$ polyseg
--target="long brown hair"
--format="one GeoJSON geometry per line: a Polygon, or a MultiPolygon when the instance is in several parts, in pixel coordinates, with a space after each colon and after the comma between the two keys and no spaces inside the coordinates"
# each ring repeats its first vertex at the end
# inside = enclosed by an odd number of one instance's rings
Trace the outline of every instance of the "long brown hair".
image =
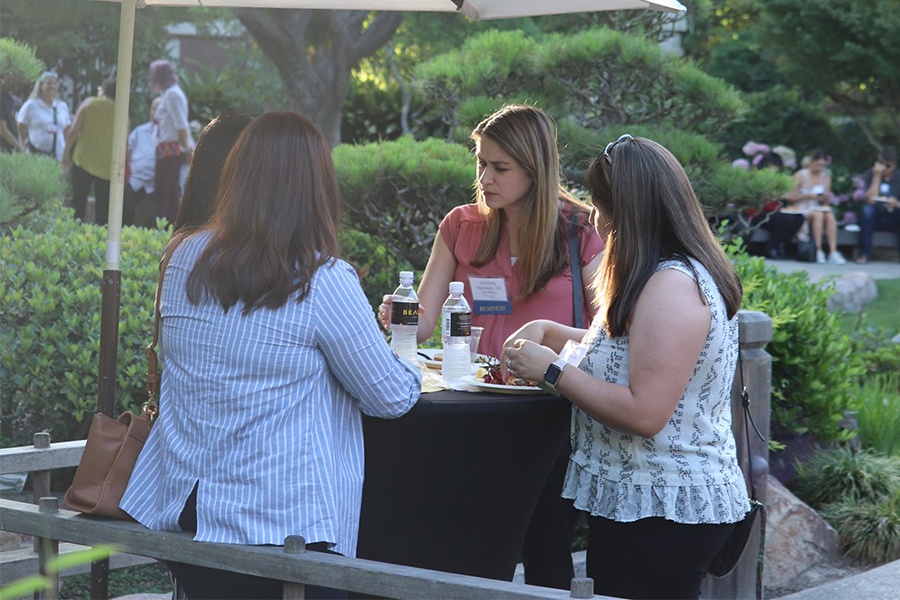
{"type": "Polygon", "coordinates": [[[245,128],[228,156],[222,175],[213,216],[206,228],[212,231],[211,240],[197,261],[188,279],[187,290],[190,301],[195,304],[211,296],[227,311],[240,300],[244,303],[243,315],[257,308],[279,308],[295,295],[298,302],[309,293],[311,279],[317,269],[338,256],[337,228],[340,221],[340,195],[329,146],[324,137],[308,119],[294,113],[270,112],[256,118],[245,128]]]}
{"type": "Polygon", "coordinates": [[[694,258],[710,272],[725,302],[729,319],[739,310],[742,298],[742,288],[738,276],[711,229],[683,167],[666,148],[646,138],[622,139],[594,161],[588,170],[587,181],[594,203],[611,222],[605,251],[595,284],[601,296],[601,314],[605,314],[605,328],[612,338],[627,334],[628,325],[641,292],[661,260],[669,258],[681,259],[690,267],[689,258],[694,258]]]}
{"type": "MultiPolygon", "coordinates": [[[[494,141],[522,167],[531,179],[530,190],[517,202],[524,203],[523,213],[529,215],[519,223],[520,255],[513,270],[519,272],[521,297],[525,298],[541,290],[554,274],[564,271],[569,264],[567,247],[568,227],[563,207],[568,206],[567,214],[577,227],[587,227],[588,207],[562,188],[560,180],[560,165],[555,127],[549,116],[536,107],[525,105],[506,105],[477,125],[470,136],[474,142],[486,137],[494,141]]],[[[476,266],[482,266],[494,258],[499,244],[502,212],[488,207],[476,181],[476,199],[479,211],[486,223],[485,234],[480,243],[472,263],[476,266]]]]}

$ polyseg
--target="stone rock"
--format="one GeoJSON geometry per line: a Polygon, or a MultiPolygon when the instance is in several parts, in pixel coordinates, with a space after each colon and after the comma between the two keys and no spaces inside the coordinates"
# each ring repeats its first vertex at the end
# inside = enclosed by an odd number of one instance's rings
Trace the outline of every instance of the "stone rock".
{"type": "Polygon", "coordinates": [[[862,272],[851,272],[834,279],[834,294],[828,299],[827,306],[828,310],[832,312],[839,311],[860,312],[879,296],[874,278],[870,274],[862,272]]]}
{"type": "Polygon", "coordinates": [[[900,344],[900,334],[898,334],[892,338],[892,342],[900,344]]]}
{"type": "Polygon", "coordinates": [[[836,531],[810,507],[800,500],[775,478],[770,475],[767,480],[767,498],[766,503],[767,513],[765,571],[765,583],[766,587],[783,585],[805,572],[824,563],[829,563],[838,559],[840,555],[839,537],[836,531]]]}
{"type": "Polygon", "coordinates": [[[18,549],[22,547],[31,539],[30,536],[4,531],[0,531],[0,551],[4,551],[18,549]]]}

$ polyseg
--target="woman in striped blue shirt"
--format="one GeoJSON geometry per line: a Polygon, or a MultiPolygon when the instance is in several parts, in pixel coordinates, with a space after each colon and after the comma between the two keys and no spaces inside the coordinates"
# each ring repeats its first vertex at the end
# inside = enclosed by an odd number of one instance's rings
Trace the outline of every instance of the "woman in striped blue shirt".
{"type": "MultiPolygon", "coordinates": [[[[303,535],[309,547],[355,556],[364,469],[361,414],[396,419],[411,409],[420,394],[421,376],[413,365],[396,357],[385,342],[353,268],[338,257],[337,227],[340,221],[340,197],[329,146],[318,130],[306,118],[290,113],[266,113],[245,128],[226,161],[211,222],[199,230],[178,232],[170,243],[176,246],[165,272],[160,305],[163,375],[159,416],[131,478],[120,507],[151,530],[195,531],[195,541],[280,546],[287,535],[303,535]]],[[[189,598],[281,597],[281,583],[170,562],[170,568],[189,598]]]]}

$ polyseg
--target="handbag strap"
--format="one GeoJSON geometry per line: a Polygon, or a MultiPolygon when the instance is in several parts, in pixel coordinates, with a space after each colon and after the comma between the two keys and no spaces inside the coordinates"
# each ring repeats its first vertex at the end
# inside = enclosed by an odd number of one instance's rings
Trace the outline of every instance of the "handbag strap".
{"type": "Polygon", "coordinates": [[[583,318],[583,293],[582,274],[580,266],[580,251],[576,225],[574,221],[569,221],[569,234],[568,239],[570,263],[570,267],[572,278],[573,299],[574,313],[574,326],[580,329],[584,327],[583,318]]]}
{"type": "Polygon", "coordinates": [[[154,303],[154,320],[152,340],[145,350],[148,364],[146,375],[146,388],[148,395],[148,399],[142,407],[142,417],[153,423],[158,415],[159,409],[158,398],[161,376],[156,348],[159,335],[160,309],[161,290],[166,269],[177,244],[170,243],[166,248],[160,264],[159,276],[154,303]]]}
{"type": "Polygon", "coordinates": [[[758,500],[752,466],[752,457],[750,441],[750,430],[751,424],[754,431],[761,441],[768,443],[755,424],[749,408],[750,404],[749,393],[744,383],[741,346],[739,335],[738,356],[739,373],[741,388],[741,399],[744,415],[745,436],[747,447],[748,475],[751,491],[751,506],[758,508],[760,519],[759,548],[758,546],[756,577],[756,599],[761,600],[763,596],[763,576],[765,553],[765,539],[767,523],[767,516],[766,507],[758,500]]]}

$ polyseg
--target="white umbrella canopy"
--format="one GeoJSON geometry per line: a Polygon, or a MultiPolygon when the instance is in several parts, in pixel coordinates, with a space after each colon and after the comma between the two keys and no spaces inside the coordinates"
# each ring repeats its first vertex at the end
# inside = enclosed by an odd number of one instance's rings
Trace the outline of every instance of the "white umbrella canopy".
{"type": "Polygon", "coordinates": [[[474,20],[483,19],[495,19],[570,13],[636,9],[648,9],[673,13],[683,12],[686,8],[676,0],[558,0],[551,2],[543,0],[313,0],[137,0],[137,7],[154,5],[165,6],[199,6],[296,8],[340,10],[344,9],[363,10],[436,12],[458,12],[474,20]]]}

